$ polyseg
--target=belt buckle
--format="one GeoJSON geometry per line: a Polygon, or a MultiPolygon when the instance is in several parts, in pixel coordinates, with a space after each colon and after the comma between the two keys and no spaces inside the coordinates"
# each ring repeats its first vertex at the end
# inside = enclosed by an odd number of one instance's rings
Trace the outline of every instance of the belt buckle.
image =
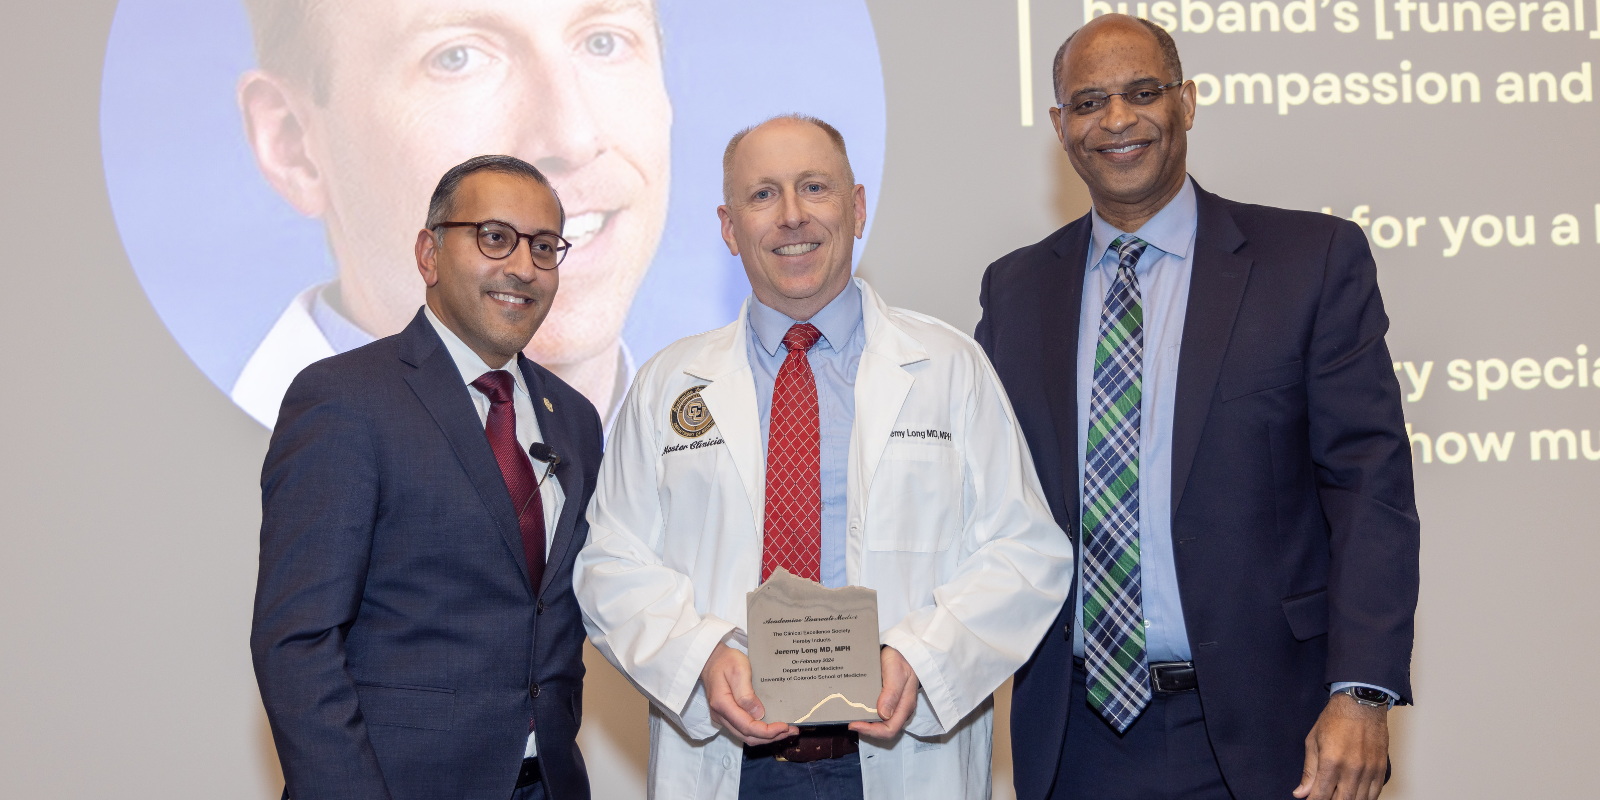
{"type": "Polygon", "coordinates": [[[1194,669],[1192,662],[1157,662],[1149,665],[1152,689],[1159,692],[1171,692],[1186,691],[1189,689],[1167,688],[1167,678],[1170,672],[1194,669]]]}
{"type": "Polygon", "coordinates": [[[1167,667],[1167,662],[1149,663],[1149,670],[1151,679],[1152,689],[1158,692],[1163,692],[1167,691],[1164,687],[1164,678],[1167,667]]]}

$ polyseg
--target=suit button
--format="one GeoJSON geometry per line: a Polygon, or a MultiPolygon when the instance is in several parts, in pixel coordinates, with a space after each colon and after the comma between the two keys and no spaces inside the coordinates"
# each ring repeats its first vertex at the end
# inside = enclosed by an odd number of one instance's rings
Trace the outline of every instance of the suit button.
{"type": "Polygon", "coordinates": [[[537,698],[541,695],[541,687],[535,683],[530,685],[529,690],[530,697],[537,698]]]}
{"type": "Polygon", "coordinates": [[[546,607],[544,602],[542,599],[538,599],[536,606],[536,614],[541,615],[544,613],[546,607]]]}

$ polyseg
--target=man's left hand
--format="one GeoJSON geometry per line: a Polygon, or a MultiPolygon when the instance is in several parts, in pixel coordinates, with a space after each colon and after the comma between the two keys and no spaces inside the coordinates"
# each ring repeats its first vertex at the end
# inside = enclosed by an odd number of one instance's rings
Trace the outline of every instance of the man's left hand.
{"type": "Polygon", "coordinates": [[[854,722],[849,724],[849,729],[861,735],[876,739],[892,739],[900,733],[917,706],[917,695],[920,685],[914,670],[899,652],[891,647],[884,647],[880,649],[881,668],[883,687],[876,704],[878,714],[884,722],[854,722]]]}
{"type": "Polygon", "coordinates": [[[1292,794],[1296,798],[1314,800],[1376,800],[1382,790],[1388,767],[1388,748],[1387,709],[1362,705],[1345,693],[1332,696],[1306,740],[1306,753],[1302,781],[1292,794]]]}

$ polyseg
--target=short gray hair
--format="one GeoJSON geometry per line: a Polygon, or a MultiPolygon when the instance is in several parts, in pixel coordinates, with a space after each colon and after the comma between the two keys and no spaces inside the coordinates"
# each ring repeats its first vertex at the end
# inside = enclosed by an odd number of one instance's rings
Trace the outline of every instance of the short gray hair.
{"type": "MultiPolygon", "coordinates": [[[[1166,68],[1172,76],[1170,80],[1181,82],[1183,78],[1181,61],[1175,41],[1164,28],[1146,19],[1134,18],[1141,24],[1156,38],[1166,68]]],[[[1064,57],[1069,46],[1079,31],[1073,31],[1057,50],[1052,69],[1052,76],[1054,96],[1058,103],[1062,102],[1061,92],[1064,75],[1064,57]]]]}
{"type": "Polygon", "coordinates": [[[785,120],[800,122],[812,125],[823,131],[834,145],[845,163],[846,179],[853,188],[855,183],[853,170],[850,164],[844,137],[834,126],[816,117],[798,113],[789,113],[773,116],[758,124],[747,127],[734,134],[725,148],[723,159],[724,182],[724,204],[731,203],[732,187],[732,168],[734,156],[739,145],[746,136],[761,126],[774,121],[785,120]]]}
{"type": "Polygon", "coordinates": [[[556,201],[560,215],[560,228],[564,230],[566,215],[559,195],[544,174],[531,164],[513,156],[505,155],[479,155],[452,168],[442,177],[431,198],[425,228],[435,230],[455,213],[455,194],[466,177],[479,172],[491,172],[523,176],[531,179],[550,190],[556,201]]]}

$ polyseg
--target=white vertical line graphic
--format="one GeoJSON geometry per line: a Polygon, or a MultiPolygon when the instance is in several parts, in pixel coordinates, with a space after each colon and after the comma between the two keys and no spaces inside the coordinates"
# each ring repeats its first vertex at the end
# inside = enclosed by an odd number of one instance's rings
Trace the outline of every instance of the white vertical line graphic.
{"type": "Polygon", "coordinates": [[[1031,70],[1031,19],[1030,0],[1017,0],[1018,12],[1020,97],[1021,109],[1021,126],[1030,128],[1034,123],[1033,106],[1033,94],[1031,70]]]}

